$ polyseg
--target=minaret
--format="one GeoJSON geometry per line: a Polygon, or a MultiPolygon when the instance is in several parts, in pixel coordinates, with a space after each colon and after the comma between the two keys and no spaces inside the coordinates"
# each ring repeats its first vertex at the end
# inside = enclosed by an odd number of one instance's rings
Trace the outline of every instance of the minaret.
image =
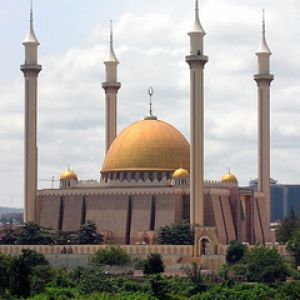
{"type": "Polygon", "coordinates": [[[203,41],[205,34],[199,19],[199,9],[198,0],[196,1],[195,18],[195,22],[193,28],[188,34],[190,37],[190,55],[185,58],[190,67],[190,141],[191,145],[190,150],[190,224],[204,226],[204,71],[203,73],[204,67],[208,60],[207,56],[203,55],[203,41]]]}
{"type": "Polygon", "coordinates": [[[258,138],[258,191],[263,192],[265,201],[268,225],[270,222],[270,86],[271,82],[274,78],[274,76],[270,74],[270,60],[271,52],[267,44],[265,34],[265,25],[264,12],[263,10],[262,29],[262,38],[261,43],[256,53],[258,61],[258,74],[253,76],[255,81],[256,81],[258,89],[258,138]]]}
{"type": "Polygon", "coordinates": [[[23,43],[25,47],[25,63],[21,65],[21,69],[24,74],[25,80],[25,160],[25,171],[24,212],[24,222],[36,222],[36,202],[37,180],[37,82],[38,75],[42,68],[38,63],[38,49],[39,43],[35,35],[33,25],[33,13],[32,6],[31,4],[30,17],[30,26],[29,31],[23,43]]]}
{"type": "Polygon", "coordinates": [[[106,96],[106,122],[105,126],[106,130],[106,153],[114,140],[117,134],[117,94],[119,89],[121,85],[117,80],[117,67],[119,63],[115,55],[113,45],[113,35],[112,22],[111,20],[110,37],[110,47],[108,56],[104,62],[106,69],[106,81],[102,83],[102,87],[104,88],[106,96]]]}

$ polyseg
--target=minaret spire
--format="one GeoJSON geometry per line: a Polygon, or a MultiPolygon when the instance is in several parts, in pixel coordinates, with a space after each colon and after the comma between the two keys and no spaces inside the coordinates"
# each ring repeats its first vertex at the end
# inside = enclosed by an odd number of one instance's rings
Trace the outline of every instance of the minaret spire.
{"type": "Polygon", "coordinates": [[[38,49],[39,43],[35,35],[33,25],[33,15],[32,2],[31,0],[30,15],[30,26],[29,31],[23,43],[25,50],[25,63],[21,66],[21,70],[24,74],[25,80],[25,152],[25,157],[24,161],[25,165],[24,170],[24,222],[36,222],[36,200],[38,168],[37,161],[38,163],[37,138],[37,104],[38,98],[37,94],[38,80],[38,75],[42,68],[38,63],[38,49]]]}
{"type": "Polygon", "coordinates": [[[204,35],[206,34],[201,24],[199,14],[199,1],[197,0],[195,2],[195,21],[193,29],[193,31],[203,32],[201,33],[204,35]]]}
{"type": "MultiPolygon", "coordinates": [[[[270,60],[271,52],[266,42],[265,25],[265,18],[264,11],[263,9],[262,18],[262,38],[261,43],[256,53],[257,59],[257,65],[258,73],[253,77],[257,84],[258,118],[258,191],[264,193],[264,204],[266,209],[264,219],[266,221],[267,227],[269,230],[270,220],[270,86],[274,76],[270,72],[270,60]]],[[[265,241],[270,241],[270,235],[267,231],[264,235],[265,241]]]]}
{"type": "Polygon", "coordinates": [[[104,61],[110,62],[114,62],[119,63],[117,59],[114,51],[113,38],[113,22],[114,21],[110,20],[110,42],[109,53],[107,59],[104,61]]]}
{"type": "Polygon", "coordinates": [[[33,20],[33,1],[31,0],[30,7],[30,25],[29,30],[27,34],[23,43],[23,45],[30,44],[38,45],[40,44],[36,36],[34,31],[33,20]]]}
{"type": "Polygon", "coordinates": [[[201,24],[199,16],[199,4],[198,0],[196,0],[195,3],[195,20],[192,29],[188,34],[190,37],[190,54],[193,55],[202,55],[203,53],[203,39],[206,33],[205,32],[201,24]]]}
{"type": "Polygon", "coordinates": [[[188,34],[190,37],[190,55],[186,56],[186,61],[190,67],[190,141],[191,145],[190,150],[190,224],[204,226],[204,67],[208,60],[208,57],[204,55],[204,39],[205,33],[200,22],[199,15],[199,5],[198,0],[195,1],[195,21],[192,29],[188,34]]]}
{"type": "Polygon", "coordinates": [[[111,19],[110,24],[110,33],[109,48],[109,52],[107,57],[104,62],[106,71],[106,81],[102,83],[102,86],[105,91],[106,99],[106,153],[114,140],[117,134],[117,94],[119,89],[121,85],[117,80],[118,70],[117,65],[118,67],[119,62],[116,57],[114,50],[113,43],[113,24],[111,19]]]}
{"type": "Polygon", "coordinates": [[[270,55],[272,54],[267,43],[266,38],[266,33],[265,16],[265,11],[263,8],[262,13],[262,37],[260,45],[256,53],[257,54],[266,54],[270,55]]]}

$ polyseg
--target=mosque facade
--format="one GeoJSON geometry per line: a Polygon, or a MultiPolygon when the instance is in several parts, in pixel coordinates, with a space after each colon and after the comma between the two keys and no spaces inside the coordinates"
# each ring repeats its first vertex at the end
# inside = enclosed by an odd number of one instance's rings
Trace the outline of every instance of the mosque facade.
{"type": "MultiPolygon", "coordinates": [[[[21,67],[25,77],[25,222],[34,222],[46,227],[66,231],[74,231],[87,222],[92,221],[107,240],[120,244],[155,244],[158,240],[159,227],[187,220],[196,230],[196,241],[205,245],[227,245],[232,240],[238,240],[251,244],[274,243],[274,237],[270,229],[270,195],[269,191],[270,155],[270,84],[274,77],[270,73],[270,51],[265,38],[265,26],[263,22],[262,42],[256,54],[258,59],[258,74],[254,76],[258,90],[258,110],[259,162],[258,187],[257,192],[250,188],[240,187],[237,179],[230,171],[222,177],[221,181],[204,181],[204,67],[209,60],[204,51],[204,38],[206,34],[200,22],[199,15],[198,1],[196,1],[195,20],[192,29],[188,34],[190,38],[190,52],[185,58],[190,71],[190,143],[176,128],[153,115],[151,108],[149,116],[130,125],[117,134],[117,109],[118,91],[122,85],[118,81],[118,64],[113,45],[113,34],[111,30],[109,55],[105,61],[106,78],[102,85],[105,93],[106,120],[105,124],[106,140],[106,153],[99,180],[81,181],[73,170],[68,170],[61,175],[59,189],[37,189],[37,144],[36,139],[37,121],[37,97],[38,75],[42,68],[38,63],[38,49],[39,43],[34,32],[32,10],[31,12],[29,32],[23,43],[25,47],[25,62],[21,67]]],[[[214,247],[200,247],[200,249],[208,249],[213,255],[214,247]]]]}

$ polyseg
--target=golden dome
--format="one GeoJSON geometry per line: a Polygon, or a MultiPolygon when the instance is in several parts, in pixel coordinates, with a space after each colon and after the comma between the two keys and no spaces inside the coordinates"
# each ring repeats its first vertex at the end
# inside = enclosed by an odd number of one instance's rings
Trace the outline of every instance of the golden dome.
{"type": "Polygon", "coordinates": [[[235,175],[231,174],[230,169],[229,172],[222,177],[221,179],[221,183],[226,183],[237,184],[238,182],[238,181],[235,175]]]}
{"type": "Polygon", "coordinates": [[[189,170],[189,155],[190,147],[188,142],[184,136],[175,128],[169,124],[163,121],[150,118],[140,121],[134,123],[122,131],[116,138],[107,152],[101,173],[124,171],[173,171],[180,166],[189,170]]]}
{"type": "Polygon", "coordinates": [[[174,179],[185,178],[189,178],[190,176],[189,172],[186,169],[180,168],[176,170],[175,171],[172,176],[174,179]]]}
{"type": "Polygon", "coordinates": [[[75,172],[70,170],[65,171],[62,175],[61,173],[60,180],[78,180],[78,178],[75,172]]]}

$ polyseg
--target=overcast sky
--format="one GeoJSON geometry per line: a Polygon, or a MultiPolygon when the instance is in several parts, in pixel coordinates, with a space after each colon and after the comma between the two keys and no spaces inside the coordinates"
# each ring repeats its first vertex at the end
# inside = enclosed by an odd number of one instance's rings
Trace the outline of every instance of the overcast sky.
{"type": "MultiPolygon", "coordinates": [[[[57,180],[69,163],[81,179],[98,179],[104,156],[104,93],[100,85],[104,78],[104,60],[108,49],[109,19],[114,19],[115,35],[115,51],[119,61],[119,79],[122,85],[119,95],[119,130],[148,114],[147,87],[154,86],[154,113],[160,118],[175,126],[189,139],[189,69],[184,57],[189,53],[189,39],[187,33],[192,25],[194,17],[194,0],[153,0],[149,1],[133,0],[43,0],[34,2],[34,25],[36,34],[40,42],[39,61],[43,67],[39,80],[39,141],[39,179],[50,180],[53,175],[57,180]]],[[[205,40],[205,53],[210,57],[205,72],[205,178],[219,180],[229,165],[243,186],[257,175],[257,113],[256,86],[252,75],[256,73],[256,58],[254,54],[260,42],[261,30],[261,9],[266,8],[267,40],[273,54],[271,64],[272,72],[275,76],[271,93],[271,176],[283,183],[300,183],[300,22],[300,0],[201,0],[200,5],[200,15],[202,24],[207,33],[205,40]]],[[[29,1],[7,0],[0,3],[0,37],[1,41],[0,96],[0,206],[23,207],[24,82],[18,66],[24,62],[24,51],[22,43],[28,29],[29,1]]],[[[50,187],[51,183],[47,181],[39,181],[39,187],[50,187]]]]}

